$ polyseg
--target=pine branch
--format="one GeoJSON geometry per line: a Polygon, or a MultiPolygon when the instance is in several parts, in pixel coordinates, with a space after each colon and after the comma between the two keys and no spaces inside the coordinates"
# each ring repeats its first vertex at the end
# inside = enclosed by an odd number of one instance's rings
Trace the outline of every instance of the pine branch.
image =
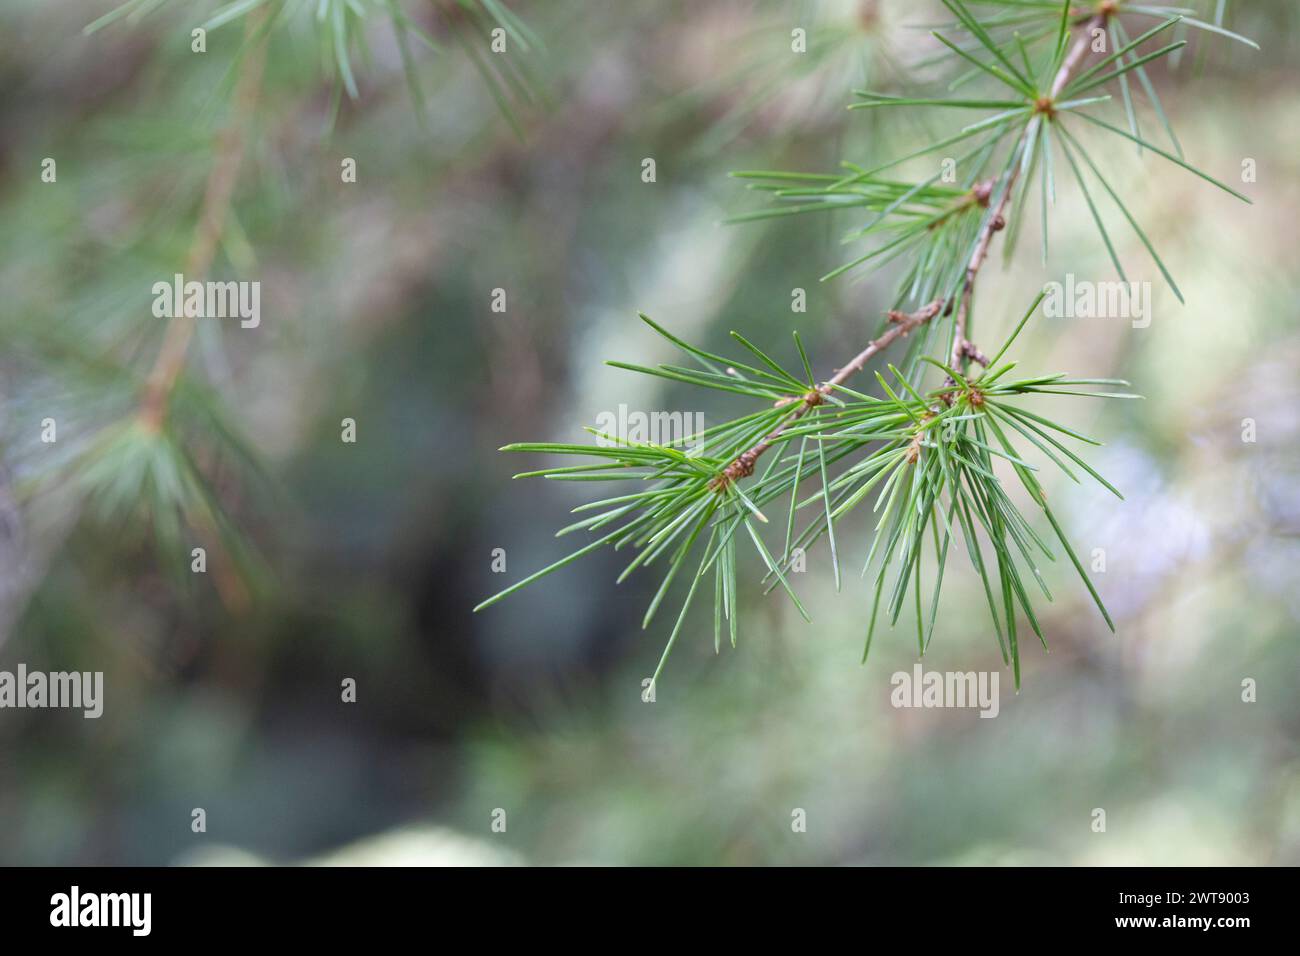
{"type": "MultiPolygon", "coordinates": [[[[971,358],[987,366],[987,361],[967,336],[969,314],[976,278],[987,257],[994,235],[1004,229],[1012,195],[1024,163],[1017,161],[1036,134],[1036,127],[1032,122],[1024,130],[1012,153],[1012,160],[1005,185],[998,202],[991,215],[987,217],[966,271],[966,276],[955,321],[954,341],[949,364],[954,370],[963,371],[971,358]]],[[[1034,104],[1039,115],[1051,117],[1055,110],[1055,102],[1087,55],[1089,48],[1089,34],[1092,29],[1105,26],[1114,6],[1105,6],[1102,10],[1086,21],[1055,77],[1048,96],[1034,104]]],[[[994,184],[991,179],[977,187],[991,193],[994,184]]]]}
{"type": "Polygon", "coordinates": [[[937,300],[910,314],[894,311],[887,313],[892,327],[869,344],[824,384],[796,399],[784,398],[773,404],[775,408],[798,402],[796,406],[785,420],[759,442],[735,458],[713,481],[714,491],[722,491],[739,479],[752,475],[757,460],[782,436],[789,425],[823,402],[837,387],[843,384],[853,375],[862,370],[870,359],[898,339],[906,336],[914,329],[928,322],[941,312],[943,303],[937,300]]]}
{"type": "Polygon", "coordinates": [[[731,336],[760,360],[758,365],[740,363],[689,345],[642,315],[648,324],[703,367],[611,365],[661,378],[768,401],[766,408],[662,445],[594,432],[600,445],[515,443],[502,450],[578,456],[596,463],[542,469],[517,476],[569,481],[633,481],[645,489],[597,500],[574,511],[598,511],[558,532],[609,530],[601,538],[480,603],[478,611],[601,547],[638,552],[619,579],[662,558],[669,566],[642,625],[646,626],[699,543],[704,551],[663,656],[672,649],[702,577],[715,573],[714,644],[720,647],[722,618],[736,643],[736,541],[748,537],[767,569],[765,593],[782,586],[802,615],[808,617],[785,574],[807,548],[826,535],[838,590],[841,578],[834,522],[875,495],[877,521],[862,575],[876,568],[864,661],[881,611],[893,628],[905,606],[915,606],[919,654],[924,654],[933,633],[949,545],[958,533],[982,582],[1002,656],[1020,686],[1019,617],[1045,646],[1046,637],[1030,601],[1033,589],[1054,600],[1038,562],[1057,558],[995,472],[995,459],[1009,464],[1113,632],[1115,624],[1054,513],[1032,465],[1014,444],[1026,440],[1074,482],[1076,467],[1121,498],[1119,492],[1060,439],[1101,444],[1018,402],[1049,395],[1138,398],[1130,393],[1092,390],[1129,383],[1056,374],[1009,380],[1016,363],[1002,359],[1047,295],[1042,291],[991,360],[970,340],[973,294],[997,233],[1006,230],[1010,250],[1021,226],[1026,182],[1040,175],[1046,257],[1048,199],[1056,197],[1052,139],[1066,157],[1120,276],[1125,274],[1073,157],[1076,151],[1131,225],[1176,293],[1173,279],[1119,195],[1064,124],[1067,113],[1123,137],[1245,201],[1250,199],[1182,159],[1083,111],[1110,98],[1089,91],[1126,75],[1181,48],[1181,41],[1139,55],[1137,47],[1183,20],[1181,13],[1153,7],[1131,11],[1164,20],[1083,70],[1097,28],[1122,36],[1118,4],[1106,1],[1081,11],[1070,2],[987,0],[991,5],[1025,7],[1024,16],[1039,22],[1031,36],[992,37],[1009,26],[1003,19],[974,17],[964,0],[943,0],[965,38],[934,37],[975,71],[956,78],[951,87],[982,77],[1006,88],[1001,97],[957,99],[891,96],[862,91],[852,109],[906,106],[991,110],[956,134],[871,169],[846,162],[847,174],[758,171],[732,173],[779,202],[773,209],[739,216],[734,221],[860,208],[873,217],[848,238],[879,240],[863,255],[827,274],[826,280],[870,261],[875,268],[910,253],[887,329],[819,387],[796,332],[803,375],[787,369],[735,331],[731,336]],[[952,316],[950,362],[927,354],[933,329],[907,361],[875,375],[884,397],[863,394],[845,383],[883,349],[939,316],[952,316]],[[880,176],[884,171],[957,143],[968,144],[937,173],[915,184],[880,176]],[[789,497],[784,550],[775,558],[755,528],[770,502],[789,497]],[[937,561],[928,614],[922,611],[921,578],[926,551],[937,561]],[[942,385],[926,390],[918,361],[944,373],[942,385]],[[812,519],[796,536],[795,513],[810,505],[812,519]],[[781,449],[752,482],[758,460],[773,448],[781,449]],[[827,466],[851,456],[849,465],[832,478],[827,466]],[[947,175],[960,164],[964,172],[960,185],[947,175]],[[820,484],[811,495],[801,489],[805,480],[820,484]]]}
{"type": "MultiPolygon", "coordinates": [[[[184,274],[188,280],[199,280],[209,272],[222,235],[246,146],[244,128],[256,110],[266,53],[267,35],[263,29],[270,7],[263,5],[247,16],[244,39],[251,47],[234,92],[232,119],[220,135],[212,168],[206,184],[200,217],[185,261],[184,274]]],[[[186,361],[189,344],[196,328],[196,319],[182,314],[171,319],[162,346],[146,382],[140,406],[140,417],[147,428],[155,432],[161,429],[166,414],[168,401],[186,361]]]]}
{"type": "MultiPolygon", "coordinates": [[[[824,397],[863,368],[868,360],[896,340],[939,314],[950,312],[953,304],[935,300],[913,314],[889,312],[890,321],[896,323],[889,331],[872,342],[822,386],[803,395],[792,415],[761,441],[738,456],[715,479],[714,488],[719,491],[738,480],[752,475],[757,461],[785,431],[786,427],[823,401],[824,397]]],[[[955,322],[954,341],[949,365],[962,372],[970,359],[987,367],[988,359],[967,336],[967,322],[976,279],[987,257],[994,235],[1006,226],[1006,216],[1022,164],[1017,160],[1035,132],[1031,123],[1026,128],[1012,153],[1012,163],[996,207],[986,216],[966,271],[955,322]]],[[[1049,95],[1035,105],[1041,114],[1050,114],[1058,97],[1089,52],[1089,30],[1105,24],[1110,12],[1100,12],[1086,21],[1056,75],[1049,95]]],[[[989,179],[977,184],[971,195],[980,206],[989,206],[997,180],[989,179]]],[[[777,404],[787,404],[792,400],[784,399],[777,404]]],[[[956,384],[950,377],[948,384],[956,384]]]]}

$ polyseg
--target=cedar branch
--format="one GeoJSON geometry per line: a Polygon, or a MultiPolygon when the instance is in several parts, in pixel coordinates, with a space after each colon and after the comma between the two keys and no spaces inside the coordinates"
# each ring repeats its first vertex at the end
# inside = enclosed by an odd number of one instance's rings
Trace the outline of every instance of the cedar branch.
{"type": "MultiPolygon", "coordinates": [[[[759,442],[733,459],[711,482],[711,487],[719,493],[740,479],[752,475],[757,461],[774,444],[789,425],[820,404],[833,389],[864,368],[867,361],[894,341],[933,318],[942,310],[947,315],[954,303],[937,300],[910,314],[891,311],[889,315],[893,327],[868,345],[826,383],[801,397],[782,399],[777,405],[797,403],[789,416],[759,442]]],[[[987,366],[988,358],[967,338],[968,316],[976,279],[987,257],[994,235],[1005,227],[1011,196],[1022,164],[1013,160],[1007,180],[996,205],[987,216],[968,265],[954,322],[954,342],[950,365],[954,369],[963,371],[970,359],[987,366]]],[[[1113,5],[1104,3],[1100,10],[1086,21],[1054,78],[1049,95],[1038,102],[1038,114],[1051,117],[1055,101],[1089,51],[1089,30],[1105,24],[1114,11],[1113,5]]],[[[983,206],[990,202],[997,181],[987,180],[974,186],[973,197],[983,206]]],[[[1018,142],[1012,158],[1026,147],[1032,126],[1028,126],[1018,142]]]]}
{"type": "MultiPolygon", "coordinates": [[[[966,271],[966,276],[955,321],[953,349],[949,364],[954,369],[963,372],[969,358],[986,365],[985,357],[967,337],[968,317],[976,278],[987,257],[994,234],[1004,228],[1012,194],[1022,166],[1016,159],[1021,150],[1026,149],[1033,127],[1031,123],[1025,130],[1013,151],[1013,160],[1004,189],[995,208],[985,221],[966,271]]],[[[1035,111],[1041,122],[1049,121],[1055,110],[1055,101],[1089,51],[1089,30],[1105,25],[1113,9],[1105,7],[1100,11],[1083,24],[1083,28],[1056,74],[1049,94],[1038,101],[1035,111]]]]}
{"type": "MultiPolygon", "coordinates": [[[[267,40],[262,28],[268,7],[260,7],[246,18],[245,39],[253,45],[233,95],[233,117],[219,135],[212,167],[207,180],[199,219],[187,255],[184,270],[185,277],[197,279],[209,273],[221,238],[245,149],[244,127],[255,110],[261,83],[267,40]]],[[[140,405],[140,417],[146,427],[155,432],[161,429],[170,395],[184,366],[196,319],[182,315],[171,319],[158,355],[146,381],[140,405]]]]}
{"type": "Polygon", "coordinates": [[[795,405],[788,417],[758,443],[737,457],[711,481],[714,491],[721,491],[734,482],[752,474],[757,459],[771,447],[789,425],[823,402],[825,397],[854,374],[862,370],[870,359],[898,339],[907,335],[914,329],[933,319],[942,310],[943,300],[935,300],[912,314],[891,310],[888,315],[891,327],[868,345],[824,384],[798,398],[781,399],[776,405],[795,405]]]}

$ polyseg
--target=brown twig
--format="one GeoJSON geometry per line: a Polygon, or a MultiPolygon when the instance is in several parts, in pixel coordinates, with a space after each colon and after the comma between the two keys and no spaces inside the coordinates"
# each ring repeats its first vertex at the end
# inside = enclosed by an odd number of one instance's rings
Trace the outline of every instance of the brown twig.
{"type": "MultiPolygon", "coordinates": [[[[981,353],[967,337],[967,321],[976,278],[987,257],[993,236],[1005,227],[1007,210],[1023,164],[1017,158],[1020,151],[1026,148],[1033,126],[1027,126],[1012,154],[1013,160],[1005,185],[995,208],[985,222],[968,265],[955,321],[954,340],[949,366],[958,371],[964,371],[968,359],[987,364],[981,353]]],[[[1082,60],[1086,57],[1089,47],[1089,33],[1092,28],[1104,25],[1110,14],[1107,9],[1089,18],[1064,60],[1055,77],[1049,94],[1039,99],[1035,105],[1035,113],[1050,120],[1055,112],[1055,101],[1082,60]]],[[[991,195],[994,181],[988,181],[987,185],[991,195]]]]}
{"type": "MultiPolygon", "coordinates": [[[[790,424],[824,401],[825,395],[863,368],[871,357],[914,328],[931,320],[942,311],[947,315],[954,305],[938,300],[911,314],[889,312],[890,319],[894,326],[866,347],[825,384],[799,398],[783,398],[777,405],[795,405],[790,415],[762,440],[732,460],[710,483],[716,492],[753,473],[757,459],[770,448],[790,424]]],[[[1014,160],[998,202],[985,221],[968,265],[954,320],[954,341],[950,367],[961,372],[970,360],[986,366],[989,360],[967,337],[967,321],[976,278],[986,260],[994,235],[1005,227],[1011,196],[1021,168],[1020,162],[1014,160]]],[[[1083,30],[1073,43],[1054,79],[1049,95],[1035,103],[1036,112],[1049,118],[1054,115],[1056,99],[1089,51],[1090,29],[1104,25],[1116,10],[1108,0],[1083,25],[1083,30]]],[[[996,187],[996,178],[976,184],[965,203],[975,202],[987,208],[996,187]]],[[[1012,153],[1014,158],[1026,146],[1032,127],[1027,127],[1012,153]]]]}
{"type": "MultiPolygon", "coordinates": [[[[245,149],[244,127],[255,109],[260,88],[266,49],[266,36],[262,30],[269,6],[262,6],[249,15],[245,27],[245,40],[253,44],[233,94],[233,116],[219,135],[212,167],[206,185],[199,220],[185,261],[184,274],[187,280],[202,278],[210,270],[224,227],[245,149]]],[[[171,319],[158,355],[145,383],[140,405],[140,418],[147,427],[156,432],[162,426],[171,392],[184,366],[189,345],[195,329],[196,319],[182,315],[171,319]]]]}
{"type": "MultiPolygon", "coordinates": [[[[269,4],[250,13],[245,24],[245,42],[251,45],[233,94],[232,117],[217,138],[213,164],[206,183],[199,219],[186,257],[184,271],[187,281],[205,276],[211,268],[223,232],[246,146],[244,128],[256,109],[262,79],[267,43],[266,22],[269,4]]],[[[184,367],[197,319],[183,315],[171,318],[160,351],[145,383],[139,409],[140,422],[155,434],[162,429],[171,393],[184,367]]],[[[202,522],[196,529],[213,558],[215,584],[225,606],[237,614],[247,608],[250,597],[248,587],[230,565],[230,560],[212,526],[202,522]]]]}
{"type": "Polygon", "coordinates": [[[768,450],[790,424],[824,401],[825,397],[854,374],[862,370],[870,359],[897,339],[905,336],[915,328],[926,323],[939,314],[943,306],[942,300],[935,300],[914,313],[888,312],[891,328],[869,344],[824,384],[808,392],[800,398],[789,398],[778,401],[776,406],[795,405],[788,417],[758,443],[737,457],[711,481],[714,490],[721,491],[734,482],[752,474],[757,459],[768,450]]]}

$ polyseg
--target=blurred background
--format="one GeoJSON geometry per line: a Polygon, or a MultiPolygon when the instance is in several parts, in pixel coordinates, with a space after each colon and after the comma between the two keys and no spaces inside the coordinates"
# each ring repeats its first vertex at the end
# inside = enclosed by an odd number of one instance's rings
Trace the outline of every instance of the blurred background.
{"type": "MultiPolygon", "coordinates": [[[[792,363],[790,328],[800,330],[819,375],[828,375],[876,331],[899,273],[817,279],[862,251],[839,241],[862,213],[721,225],[765,202],[727,172],[746,169],[834,170],[901,157],[968,121],[935,111],[845,111],[855,87],[897,92],[922,78],[943,8],[926,2],[401,2],[396,23],[388,3],[301,3],[270,34],[260,83],[239,85],[256,61],[240,4],[146,0],[87,36],[82,28],[118,5],[110,0],[0,1],[0,669],[104,671],[105,713],[0,709],[0,863],[1195,864],[1300,864],[1300,485],[1295,221],[1300,180],[1299,9],[1288,3],[1228,3],[1225,23],[1263,48],[1194,33],[1179,64],[1150,73],[1190,160],[1254,198],[1247,207],[1149,153],[1097,145],[1187,298],[1179,305],[1130,231],[1112,230],[1131,278],[1153,282],[1151,327],[1114,319],[1035,320],[1018,343],[1021,370],[1130,378],[1142,403],[1057,397],[1054,416],[1106,442],[1089,460],[1127,496],[1056,480],[1048,487],[1081,553],[1106,550],[1098,586],[1118,624],[1111,635],[1069,567],[1051,569],[1055,604],[1040,609],[1051,652],[1024,641],[1024,687],[1015,693],[965,554],[950,563],[927,670],[1001,670],[1001,713],[891,708],[889,675],[916,662],[909,622],[877,634],[869,663],[859,665],[870,593],[853,573],[836,595],[823,544],[797,583],[815,623],[751,586],[737,649],[714,655],[707,607],[689,619],[651,704],[641,700],[672,621],[639,627],[657,575],[615,583],[618,556],[596,553],[478,615],[476,602],[573,549],[552,536],[589,489],[510,477],[553,462],[496,451],[511,440],[578,441],[603,410],[701,411],[710,425],[755,409],[606,367],[607,358],[649,364],[676,359],[635,312],[718,351],[733,328],[792,363]],[[130,429],[164,333],[149,290],[192,257],[213,169],[237,146],[240,160],[209,275],[262,282],[262,326],[200,322],[164,441],[130,429]],[[512,24],[504,60],[485,55],[492,27],[512,24]],[[225,13],[195,54],[190,30],[225,13]],[[194,546],[209,549],[208,573],[189,572],[194,546]],[[807,30],[808,53],[791,52],[793,29],[807,30]],[[807,290],[807,313],[791,312],[793,288],[807,290]],[[57,182],[41,181],[43,158],[57,159],[57,182]],[[342,419],[356,420],[356,443],[340,441],[342,419]],[[57,421],[57,442],[40,441],[45,418],[57,421]],[[343,159],[356,160],[356,183],[341,182],[343,159]]],[[[987,347],[1007,334],[1046,279],[1115,277],[1076,187],[1062,179],[1046,269],[1038,259],[1036,210],[1009,265],[998,244],[982,283],[973,336],[987,347]]],[[[860,518],[839,533],[848,566],[866,557],[869,526],[860,518]]]]}

